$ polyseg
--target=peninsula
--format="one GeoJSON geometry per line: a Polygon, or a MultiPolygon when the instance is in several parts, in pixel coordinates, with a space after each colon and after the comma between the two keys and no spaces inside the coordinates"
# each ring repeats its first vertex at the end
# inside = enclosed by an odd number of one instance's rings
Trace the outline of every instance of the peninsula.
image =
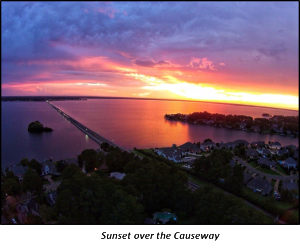
{"type": "Polygon", "coordinates": [[[167,120],[171,120],[194,124],[199,124],[210,125],[215,127],[219,127],[240,130],[253,132],[257,132],[267,134],[277,134],[283,136],[298,137],[299,133],[299,116],[288,116],[276,115],[272,116],[269,114],[268,118],[254,118],[250,116],[240,115],[225,115],[216,113],[212,114],[205,111],[203,112],[195,112],[191,114],[166,114],[165,117],[167,120]]]}
{"type": "Polygon", "coordinates": [[[53,131],[53,129],[48,127],[44,127],[43,124],[42,124],[38,121],[34,121],[36,122],[31,122],[28,126],[28,131],[30,132],[37,133],[42,132],[46,132],[53,131]]]}

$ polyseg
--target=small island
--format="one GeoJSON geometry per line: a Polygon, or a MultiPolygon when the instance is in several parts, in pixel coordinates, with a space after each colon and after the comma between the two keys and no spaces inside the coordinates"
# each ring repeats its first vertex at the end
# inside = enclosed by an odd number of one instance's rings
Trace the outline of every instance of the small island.
{"type": "Polygon", "coordinates": [[[38,121],[34,121],[36,122],[31,122],[28,127],[28,131],[31,132],[39,133],[40,132],[46,132],[53,131],[53,129],[48,127],[44,127],[43,124],[42,124],[38,121]]]}

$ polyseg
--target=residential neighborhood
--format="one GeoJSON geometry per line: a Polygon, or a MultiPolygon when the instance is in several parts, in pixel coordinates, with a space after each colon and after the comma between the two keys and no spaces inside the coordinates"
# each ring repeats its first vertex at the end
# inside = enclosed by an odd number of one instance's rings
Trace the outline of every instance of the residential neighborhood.
{"type": "MultiPolygon", "coordinates": [[[[183,114],[179,113],[175,114],[165,114],[165,118],[168,120],[179,121],[186,123],[195,124],[207,125],[224,128],[240,130],[250,132],[256,132],[266,134],[276,134],[276,135],[293,137],[295,138],[299,136],[299,117],[292,116],[272,115],[267,116],[262,115],[262,118],[254,118],[250,116],[240,115],[227,115],[215,113],[209,113],[205,111],[203,112],[195,112],[191,114],[183,114]]],[[[281,147],[280,143],[275,143],[271,146],[278,149],[281,147]]]]}
{"type": "MultiPolygon", "coordinates": [[[[226,176],[207,175],[208,165],[212,163],[214,159],[211,155],[223,154],[232,157],[224,167],[229,172],[242,170],[241,184],[256,195],[266,196],[275,196],[276,200],[291,200],[298,199],[299,171],[298,147],[291,145],[282,147],[278,142],[248,141],[238,139],[231,142],[215,142],[208,138],[201,142],[187,142],[178,146],[174,144],[169,147],[151,149],[152,153],[162,159],[170,165],[174,164],[185,171],[201,176],[201,167],[205,179],[213,178],[212,182],[221,188],[230,189],[232,173],[226,176]],[[199,167],[199,159],[206,163],[199,167]]],[[[117,157],[111,157],[113,150],[103,145],[101,149],[84,151],[75,158],[70,158],[53,162],[51,158],[46,158],[42,161],[22,159],[18,165],[11,165],[2,172],[2,180],[5,191],[11,191],[6,193],[4,208],[4,214],[1,218],[3,224],[50,224],[55,223],[53,211],[56,207],[58,195],[57,189],[63,179],[61,173],[69,166],[76,168],[88,177],[92,177],[92,172],[109,171],[108,178],[120,183],[126,180],[134,168],[123,168],[113,162],[117,157]],[[8,187],[8,182],[15,185],[14,189],[8,187]],[[96,162],[89,158],[93,157],[97,158],[96,162]]],[[[176,214],[158,212],[152,217],[145,218],[144,224],[164,224],[169,222],[171,215],[173,222],[177,219],[176,214]]],[[[197,190],[200,186],[189,180],[188,184],[191,191],[197,190]]],[[[145,160],[144,155],[137,155],[135,160],[145,160]]],[[[238,193],[236,188],[232,193],[238,193]]],[[[141,194],[138,199],[143,198],[141,194]]],[[[134,155],[130,156],[133,160],[134,155]]]]}

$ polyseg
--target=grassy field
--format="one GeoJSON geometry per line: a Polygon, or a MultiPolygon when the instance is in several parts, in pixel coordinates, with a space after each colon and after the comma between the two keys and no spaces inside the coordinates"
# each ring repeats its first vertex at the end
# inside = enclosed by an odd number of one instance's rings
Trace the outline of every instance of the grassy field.
{"type": "Polygon", "coordinates": [[[256,161],[252,161],[247,164],[249,164],[254,168],[262,172],[273,175],[280,175],[280,174],[270,169],[265,168],[261,168],[259,165],[258,166],[256,161]]]}
{"type": "Polygon", "coordinates": [[[270,169],[258,167],[259,168],[255,168],[258,170],[265,173],[273,175],[280,175],[280,174],[270,169]]]}
{"type": "Polygon", "coordinates": [[[198,185],[201,187],[210,186],[210,187],[214,187],[216,190],[216,187],[210,183],[207,182],[202,180],[197,177],[196,177],[191,174],[187,173],[189,176],[189,181],[198,185]]]}
{"type": "MultiPolygon", "coordinates": [[[[132,154],[133,153],[138,156],[143,157],[141,158],[147,157],[147,156],[138,151],[134,150],[132,150],[132,154]]],[[[149,157],[148,157],[149,159],[151,158],[149,157]]]]}
{"type": "Polygon", "coordinates": [[[253,168],[257,168],[258,166],[256,162],[257,161],[252,161],[247,163],[250,164],[253,168]]]}
{"type": "Polygon", "coordinates": [[[285,175],[287,175],[285,171],[283,169],[280,164],[277,163],[277,167],[276,170],[284,174],[285,175]]]}
{"type": "Polygon", "coordinates": [[[272,179],[271,181],[271,185],[273,186],[274,189],[274,186],[276,182],[277,181],[272,179]]]}

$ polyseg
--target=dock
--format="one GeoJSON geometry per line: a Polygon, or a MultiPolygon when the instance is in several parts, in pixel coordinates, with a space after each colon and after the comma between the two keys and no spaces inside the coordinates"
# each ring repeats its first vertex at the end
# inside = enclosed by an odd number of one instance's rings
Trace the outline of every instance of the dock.
{"type": "Polygon", "coordinates": [[[48,101],[46,102],[51,106],[59,113],[65,118],[78,128],[80,130],[100,145],[105,142],[112,146],[120,148],[123,151],[130,153],[129,151],[122,147],[105,138],[94,131],[85,126],[70,116],[48,101]]]}

